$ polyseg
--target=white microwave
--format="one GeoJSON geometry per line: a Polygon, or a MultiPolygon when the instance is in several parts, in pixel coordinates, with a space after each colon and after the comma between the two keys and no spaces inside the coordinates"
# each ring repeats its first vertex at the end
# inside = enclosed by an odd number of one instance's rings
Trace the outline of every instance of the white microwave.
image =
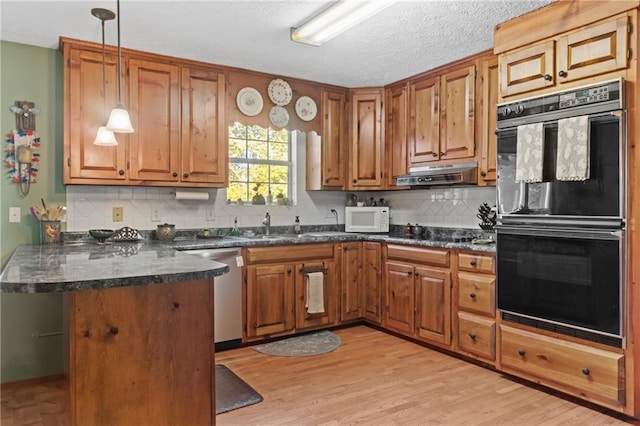
{"type": "Polygon", "coordinates": [[[371,206],[369,207],[345,207],[345,231],[348,232],[373,233],[389,233],[389,207],[381,207],[371,206]]]}

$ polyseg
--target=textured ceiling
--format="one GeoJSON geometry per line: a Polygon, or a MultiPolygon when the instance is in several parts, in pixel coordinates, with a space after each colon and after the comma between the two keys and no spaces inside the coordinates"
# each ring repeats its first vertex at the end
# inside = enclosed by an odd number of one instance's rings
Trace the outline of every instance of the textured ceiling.
{"type": "MultiPolygon", "coordinates": [[[[382,86],[492,47],[494,25],[552,2],[554,0],[480,0],[398,1],[373,17],[319,47],[310,46],[289,41],[290,29],[330,5],[333,1],[241,1],[143,1],[121,0],[121,40],[124,47],[286,76],[351,87],[382,86]]],[[[116,11],[116,0],[100,1],[90,0],[60,1],[0,0],[0,36],[2,40],[50,48],[58,48],[58,36],[101,42],[100,21],[89,13],[92,7],[102,7],[116,11]]],[[[116,20],[106,22],[106,39],[108,44],[116,44],[116,20]]]]}

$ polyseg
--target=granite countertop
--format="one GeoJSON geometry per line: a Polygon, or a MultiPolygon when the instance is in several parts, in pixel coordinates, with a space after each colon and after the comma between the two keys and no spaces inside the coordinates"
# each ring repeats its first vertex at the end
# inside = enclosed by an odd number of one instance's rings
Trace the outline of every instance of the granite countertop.
{"type": "Polygon", "coordinates": [[[182,252],[189,250],[235,247],[260,247],[346,241],[372,241],[495,253],[495,244],[474,244],[469,237],[460,242],[446,241],[439,234],[431,238],[408,238],[398,234],[379,235],[324,231],[295,234],[276,234],[266,237],[261,235],[253,236],[198,238],[195,233],[177,237],[172,241],[161,241],[146,239],[136,242],[116,242],[100,245],[91,240],[72,239],[60,245],[27,245],[18,247],[0,276],[0,290],[7,293],[34,293],[74,291],[202,279],[222,275],[230,270],[227,265],[182,252]]]}
{"type": "Polygon", "coordinates": [[[180,252],[168,245],[143,242],[133,243],[129,242],[100,245],[93,243],[78,243],[55,245],[24,245],[17,248],[0,276],[1,292],[12,293],[36,293],[86,290],[205,279],[221,275],[229,271],[229,267],[225,264],[180,252]]]}

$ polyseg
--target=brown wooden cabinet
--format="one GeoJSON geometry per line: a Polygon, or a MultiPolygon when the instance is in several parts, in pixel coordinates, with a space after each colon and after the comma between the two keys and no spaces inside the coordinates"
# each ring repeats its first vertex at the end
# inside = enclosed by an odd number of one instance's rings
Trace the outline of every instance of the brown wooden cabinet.
{"type": "Polygon", "coordinates": [[[457,275],[457,285],[454,291],[456,302],[456,317],[457,323],[456,344],[458,352],[491,363],[495,361],[496,334],[495,273],[495,256],[487,253],[470,253],[462,252],[458,254],[457,275]]]}
{"type": "Polygon", "coordinates": [[[383,134],[382,105],[383,89],[357,89],[352,91],[350,98],[351,104],[349,174],[347,185],[348,189],[381,189],[383,185],[383,157],[384,153],[383,134]]]}
{"type": "Polygon", "coordinates": [[[363,242],[363,268],[362,277],[364,280],[365,293],[364,314],[366,320],[378,324],[382,321],[382,252],[380,243],[370,242],[363,242]]]}
{"type": "Polygon", "coordinates": [[[346,149],[347,145],[346,128],[347,121],[346,112],[346,93],[341,91],[330,91],[324,90],[321,95],[322,121],[322,147],[321,156],[322,184],[323,188],[332,188],[341,189],[345,187],[346,163],[346,149]]]}
{"type": "Polygon", "coordinates": [[[505,52],[499,55],[500,69],[500,91],[502,98],[558,85],[612,72],[627,68],[630,53],[629,46],[629,16],[624,14],[608,18],[524,47],[505,52]]]}
{"type": "Polygon", "coordinates": [[[388,189],[396,189],[396,178],[407,174],[407,153],[408,143],[407,139],[408,129],[408,97],[409,99],[408,85],[404,83],[401,85],[385,89],[386,109],[385,136],[386,140],[385,171],[385,184],[388,189]]]}
{"type": "Polygon", "coordinates": [[[215,424],[215,414],[213,301],[213,279],[172,283],[158,283],[127,287],[69,292],[69,349],[70,425],[154,424],[215,424]]]}
{"type": "Polygon", "coordinates": [[[456,161],[462,159],[473,159],[475,155],[475,64],[465,64],[437,75],[430,75],[410,83],[409,166],[427,165],[433,162],[448,161],[456,161]]]}
{"type": "Polygon", "coordinates": [[[360,319],[364,316],[365,281],[363,279],[363,243],[358,241],[341,243],[339,248],[342,252],[341,257],[341,320],[342,322],[360,319]]]}
{"type": "Polygon", "coordinates": [[[304,329],[325,327],[337,324],[337,303],[338,297],[337,288],[336,261],[333,244],[297,245],[293,251],[290,246],[260,247],[244,249],[244,257],[247,265],[244,272],[245,278],[244,304],[245,308],[245,340],[251,341],[290,334],[304,329]],[[306,310],[308,293],[306,286],[306,274],[315,271],[324,271],[323,282],[323,290],[324,312],[311,314],[306,310]]]}
{"type": "Polygon", "coordinates": [[[497,177],[497,138],[495,133],[497,126],[497,107],[499,92],[499,73],[498,60],[497,56],[492,55],[488,58],[481,60],[481,108],[480,149],[480,158],[478,170],[478,186],[495,185],[497,177]]]}
{"type": "Polygon", "coordinates": [[[384,288],[385,306],[383,318],[383,326],[409,336],[445,347],[449,347],[451,342],[451,281],[449,267],[449,251],[445,249],[437,249],[388,244],[386,248],[384,288]]]}
{"type": "Polygon", "coordinates": [[[224,73],[204,64],[125,49],[122,54],[122,96],[125,106],[129,111],[134,131],[130,134],[115,134],[119,144],[114,147],[102,147],[93,145],[97,128],[105,123],[109,113],[116,103],[116,70],[115,49],[107,46],[106,69],[106,100],[102,96],[102,62],[101,45],[62,38],[61,45],[65,61],[64,90],[65,95],[64,146],[64,183],[71,184],[217,187],[227,185],[227,153],[225,106],[226,93],[224,73]]]}

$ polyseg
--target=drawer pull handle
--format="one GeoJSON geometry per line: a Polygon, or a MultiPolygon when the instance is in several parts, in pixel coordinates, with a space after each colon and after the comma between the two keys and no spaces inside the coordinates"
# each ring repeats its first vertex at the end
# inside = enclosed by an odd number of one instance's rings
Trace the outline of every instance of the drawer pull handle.
{"type": "Polygon", "coordinates": [[[475,267],[477,265],[477,261],[475,260],[471,260],[470,263],[470,265],[475,267]]]}
{"type": "Polygon", "coordinates": [[[548,359],[549,358],[545,355],[543,354],[539,354],[538,353],[537,358],[543,361],[547,361],[548,359]]]}
{"type": "Polygon", "coordinates": [[[544,80],[549,81],[553,80],[552,79],[552,76],[550,74],[546,74],[545,76],[544,74],[544,80]]]}
{"type": "Polygon", "coordinates": [[[109,332],[113,335],[117,335],[119,331],[117,327],[112,326],[109,328],[109,332]]]}
{"type": "Polygon", "coordinates": [[[411,270],[410,272],[409,270],[407,273],[408,276],[411,276],[412,274],[411,270]]]}
{"type": "Polygon", "coordinates": [[[567,77],[567,75],[568,75],[566,71],[562,70],[558,73],[559,77],[567,77]]]}
{"type": "Polygon", "coordinates": [[[290,267],[288,270],[287,268],[287,273],[290,274],[291,274],[292,270],[290,267]]]}
{"type": "Polygon", "coordinates": [[[518,349],[518,354],[521,356],[525,356],[525,352],[526,353],[524,349],[520,349],[519,351],[518,349]]]}
{"type": "Polygon", "coordinates": [[[472,292],[472,293],[469,294],[469,296],[473,299],[475,299],[476,295],[476,294],[472,292]]]}
{"type": "Polygon", "coordinates": [[[588,376],[590,373],[590,372],[589,368],[586,367],[582,369],[582,372],[583,374],[588,376]]]}
{"type": "Polygon", "coordinates": [[[470,331],[469,336],[472,340],[475,340],[477,336],[476,335],[475,333],[471,332],[470,331]]]}

